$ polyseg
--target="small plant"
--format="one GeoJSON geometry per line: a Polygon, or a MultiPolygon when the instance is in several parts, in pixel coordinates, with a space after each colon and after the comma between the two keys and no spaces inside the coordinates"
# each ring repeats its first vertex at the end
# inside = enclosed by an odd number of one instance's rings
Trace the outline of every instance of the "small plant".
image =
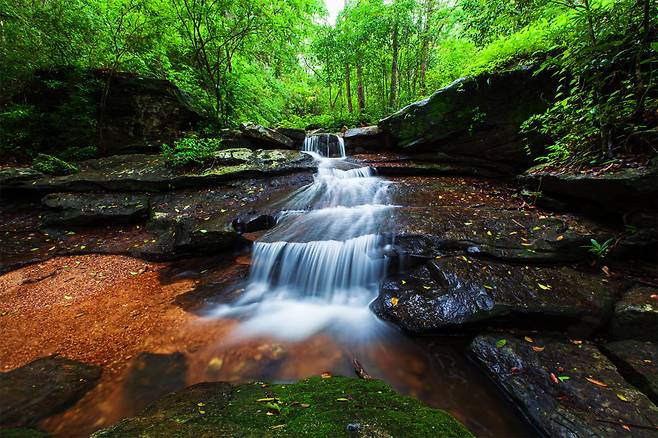
{"type": "Polygon", "coordinates": [[[161,152],[168,165],[175,167],[182,167],[200,165],[213,161],[216,152],[219,148],[221,144],[221,139],[201,139],[193,137],[185,137],[174,142],[173,147],[166,144],[162,144],[161,152]]]}
{"type": "Polygon", "coordinates": [[[57,154],[60,159],[68,161],[79,161],[94,158],[98,156],[98,151],[96,146],[76,147],[70,146],[61,152],[57,154]]]}
{"type": "Polygon", "coordinates": [[[610,238],[603,243],[599,243],[595,238],[590,240],[591,244],[589,247],[589,252],[593,254],[598,258],[604,258],[608,253],[615,238],[610,238]]]}
{"type": "Polygon", "coordinates": [[[39,153],[34,159],[32,164],[32,168],[43,173],[53,175],[69,175],[78,172],[78,168],[72,164],[53,156],[39,153]]]}

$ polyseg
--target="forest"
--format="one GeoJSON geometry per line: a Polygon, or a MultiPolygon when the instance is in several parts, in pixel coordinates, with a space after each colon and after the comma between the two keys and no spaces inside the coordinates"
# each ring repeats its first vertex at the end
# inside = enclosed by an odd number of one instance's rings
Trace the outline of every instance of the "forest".
{"type": "MultiPolygon", "coordinates": [[[[21,101],[21,87],[29,86],[29,78],[39,71],[66,68],[103,70],[110,79],[118,71],[167,79],[190,93],[207,116],[207,134],[248,121],[272,126],[341,128],[369,124],[429,94],[461,77],[511,68],[518,65],[537,65],[560,78],[557,98],[545,112],[528,121],[527,128],[550,136],[555,142],[548,158],[561,163],[581,154],[588,160],[639,149],[646,150],[656,137],[656,5],[649,0],[592,0],[444,1],[440,0],[348,1],[334,23],[327,22],[324,4],[316,0],[273,1],[153,0],[57,0],[39,1],[3,0],[0,6],[0,99],[3,149],[26,147],[33,140],[27,124],[40,116],[37,109],[21,101]]],[[[100,129],[103,120],[79,120],[88,129],[100,129]]],[[[84,106],[84,97],[72,105],[84,106]]],[[[109,79],[100,87],[109,88],[109,79]]],[[[93,86],[82,82],[77,87],[93,86]]]]}
{"type": "Polygon", "coordinates": [[[0,0],[0,438],[238,437],[625,437],[656,438],[658,427],[658,2],[645,0],[0,0]]]}

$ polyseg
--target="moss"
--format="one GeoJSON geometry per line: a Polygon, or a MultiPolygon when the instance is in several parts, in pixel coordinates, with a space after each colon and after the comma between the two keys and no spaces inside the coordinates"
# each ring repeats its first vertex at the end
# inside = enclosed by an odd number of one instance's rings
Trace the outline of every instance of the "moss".
{"type": "Polygon", "coordinates": [[[145,410],[140,417],[125,420],[112,428],[97,433],[95,437],[142,436],[204,437],[219,436],[290,436],[335,437],[343,436],[470,437],[474,436],[446,412],[428,408],[413,398],[401,396],[381,381],[369,381],[340,377],[325,379],[315,377],[293,384],[264,385],[255,383],[234,386],[224,383],[203,383],[166,397],[145,410]],[[348,425],[358,425],[353,432],[348,431],[348,425]]]}
{"type": "Polygon", "coordinates": [[[69,175],[78,172],[78,168],[72,164],[50,155],[44,154],[39,154],[33,159],[32,168],[43,173],[53,175],[69,175]]]}
{"type": "Polygon", "coordinates": [[[0,429],[0,438],[46,438],[50,436],[50,435],[44,432],[35,429],[23,428],[8,428],[6,429],[0,429]]]}

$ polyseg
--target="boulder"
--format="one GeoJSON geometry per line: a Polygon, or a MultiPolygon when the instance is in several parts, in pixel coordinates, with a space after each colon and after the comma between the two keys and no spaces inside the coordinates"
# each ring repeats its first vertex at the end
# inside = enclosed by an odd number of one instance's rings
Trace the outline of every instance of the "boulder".
{"type": "Polygon", "coordinates": [[[83,363],[57,356],[50,356],[38,359],[24,366],[8,372],[0,373],[0,425],[20,426],[33,425],[39,420],[61,411],[74,403],[96,384],[101,374],[100,367],[83,363]]]}
{"type": "Polygon", "coordinates": [[[306,137],[306,132],[304,129],[290,128],[281,127],[276,129],[277,132],[291,139],[294,143],[294,147],[297,149],[301,149],[303,145],[304,141],[306,137]]]}
{"type": "Polygon", "coordinates": [[[525,168],[539,151],[535,151],[530,155],[526,152],[524,137],[519,131],[521,124],[532,115],[542,112],[547,106],[547,101],[555,92],[555,82],[548,73],[536,75],[533,68],[518,68],[513,70],[459,79],[426,99],[412,104],[380,121],[378,125],[391,138],[394,145],[409,152],[443,152],[451,155],[475,157],[492,161],[506,163],[518,169],[525,168]]]}
{"type": "Polygon", "coordinates": [[[630,339],[651,340],[658,341],[658,291],[654,288],[640,286],[632,288],[624,293],[621,299],[615,304],[614,313],[611,326],[612,334],[615,339],[630,339]]]}
{"type": "Polygon", "coordinates": [[[348,151],[357,151],[380,150],[388,147],[388,140],[382,129],[378,126],[375,125],[348,129],[343,135],[345,146],[348,151]]]}
{"type": "Polygon", "coordinates": [[[589,275],[570,268],[511,265],[485,262],[465,256],[437,258],[407,273],[400,274],[384,282],[380,294],[371,306],[376,314],[395,323],[405,330],[413,333],[452,332],[463,332],[476,326],[497,326],[567,331],[573,336],[588,336],[604,325],[611,311],[617,289],[601,276],[589,275]]]}
{"type": "Polygon", "coordinates": [[[627,341],[618,341],[605,344],[601,348],[617,367],[620,373],[630,382],[642,391],[656,404],[658,404],[658,344],[656,343],[629,340],[627,341]]]}
{"type": "Polygon", "coordinates": [[[446,412],[429,408],[412,398],[400,396],[384,383],[376,380],[361,380],[339,377],[324,379],[315,377],[293,384],[275,384],[249,383],[236,386],[223,382],[201,383],[169,395],[151,405],[136,417],[123,420],[116,425],[91,435],[96,438],[135,436],[186,436],[203,437],[226,436],[301,436],[318,437],[341,436],[373,436],[382,437],[395,436],[418,437],[436,436],[447,437],[473,437],[468,430],[446,412]]]}
{"type": "Polygon", "coordinates": [[[149,196],[141,194],[120,193],[106,194],[53,193],[45,196],[42,200],[42,204],[55,211],[45,214],[44,222],[49,225],[93,225],[134,222],[144,220],[148,216],[149,202],[149,196]]]}
{"type": "Polygon", "coordinates": [[[249,123],[242,123],[240,126],[240,130],[243,136],[255,142],[256,146],[260,148],[264,148],[277,149],[275,148],[292,149],[295,147],[295,142],[290,138],[277,131],[260,125],[249,123]]]}
{"type": "Polygon", "coordinates": [[[7,168],[0,170],[0,195],[3,188],[8,189],[16,185],[21,185],[25,183],[31,182],[44,177],[44,174],[31,168],[21,168],[18,167],[14,168],[7,168]]]}
{"type": "Polygon", "coordinates": [[[546,338],[530,338],[532,342],[516,336],[501,334],[477,336],[468,348],[477,361],[481,363],[492,378],[518,406],[543,435],[554,437],[584,437],[617,436],[655,437],[658,432],[658,408],[640,391],[624,380],[615,367],[595,346],[583,341],[563,341],[546,338]]]}

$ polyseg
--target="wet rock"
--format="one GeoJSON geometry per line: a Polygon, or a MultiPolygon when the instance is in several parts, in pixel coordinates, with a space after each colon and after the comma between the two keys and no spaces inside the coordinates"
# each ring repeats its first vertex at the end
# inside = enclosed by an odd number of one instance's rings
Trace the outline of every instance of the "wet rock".
{"type": "Polygon", "coordinates": [[[15,185],[19,185],[33,181],[43,177],[42,173],[31,168],[8,168],[0,170],[0,192],[2,187],[9,188],[15,185]]]}
{"type": "Polygon", "coordinates": [[[526,174],[520,177],[520,182],[532,190],[558,197],[567,202],[576,210],[587,212],[600,216],[610,212],[621,214],[640,211],[655,211],[658,197],[658,169],[654,167],[635,169],[631,168],[609,173],[596,174],[592,173],[554,173],[544,170],[539,166],[529,170],[526,174]]]}
{"type": "Polygon", "coordinates": [[[16,192],[97,192],[102,190],[120,192],[143,191],[161,191],[193,187],[202,187],[238,179],[287,174],[302,171],[310,172],[314,169],[311,157],[297,151],[283,150],[258,150],[248,155],[240,155],[241,164],[227,165],[218,164],[210,168],[196,169],[173,169],[167,166],[162,156],[139,154],[115,156],[78,162],[80,171],[74,175],[55,177],[43,177],[35,180],[22,182],[13,181],[6,186],[0,185],[0,189],[9,188],[16,192]]]}
{"type": "Polygon", "coordinates": [[[214,164],[225,166],[233,166],[247,163],[251,159],[253,159],[253,153],[250,149],[246,148],[231,148],[217,151],[214,155],[216,160],[214,164]]]}
{"type": "Polygon", "coordinates": [[[178,295],[174,302],[185,311],[203,315],[216,306],[233,302],[241,297],[244,292],[247,281],[249,275],[250,265],[235,264],[219,273],[212,271],[206,272],[201,279],[199,284],[191,291],[178,295]]]}
{"type": "Polygon", "coordinates": [[[183,353],[160,354],[141,352],[134,358],[125,374],[122,386],[123,392],[123,408],[130,412],[136,412],[157,399],[171,392],[179,390],[186,386],[187,361],[183,353]]]}
{"type": "Polygon", "coordinates": [[[46,196],[42,199],[42,203],[54,211],[45,215],[44,222],[49,225],[93,225],[119,223],[129,223],[144,220],[148,216],[149,200],[148,195],[130,194],[86,194],[64,193],[54,193],[46,196]]]}
{"type": "Polygon", "coordinates": [[[9,425],[14,426],[33,425],[39,420],[54,414],[66,408],[78,400],[90,389],[94,386],[100,377],[101,371],[100,367],[85,364],[72,360],[56,356],[51,356],[38,359],[24,366],[11,371],[0,374],[0,425],[9,425]]]}
{"type": "Polygon", "coordinates": [[[276,225],[276,219],[271,214],[260,214],[256,212],[251,212],[241,216],[233,220],[232,225],[235,230],[239,233],[247,233],[269,229],[276,225]]]}
{"type": "Polygon", "coordinates": [[[496,162],[506,163],[516,168],[522,168],[531,162],[532,158],[525,150],[523,136],[519,131],[520,126],[530,115],[542,112],[546,108],[547,100],[554,93],[555,85],[549,74],[535,75],[531,68],[519,68],[514,70],[460,79],[424,100],[410,105],[382,120],[378,124],[393,140],[398,147],[414,152],[438,151],[452,155],[476,157],[496,162]]]}
{"type": "Polygon", "coordinates": [[[367,150],[380,150],[388,147],[389,146],[387,137],[381,128],[375,125],[348,129],[343,136],[345,142],[345,146],[348,151],[353,151],[358,149],[367,150]]]}
{"type": "Polygon", "coordinates": [[[454,437],[471,437],[471,433],[447,413],[426,407],[415,399],[400,396],[382,382],[374,380],[369,381],[337,377],[322,379],[315,377],[298,383],[279,385],[244,384],[237,386],[222,382],[197,384],[179,392],[169,395],[148,407],[137,417],[126,419],[114,426],[96,433],[93,437],[138,436],[147,432],[151,435],[210,437],[215,436],[345,436],[346,425],[357,423],[372,436],[398,436],[421,437],[431,436],[454,437]]]}
{"type": "Polygon", "coordinates": [[[658,293],[654,288],[644,287],[635,287],[625,292],[619,301],[615,304],[614,315],[612,321],[612,334],[615,339],[629,339],[652,340],[658,341],[658,299],[654,298],[658,293]]]}
{"type": "Polygon", "coordinates": [[[658,420],[658,408],[642,393],[622,378],[613,364],[594,346],[586,342],[578,344],[546,338],[535,338],[532,343],[515,336],[502,334],[478,336],[470,346],[470,351],[494,379],[540,431],[547,436],[575,437],[618,436],[656,437],[658,420]]]}
{"type": "Polygon", "coordinates": [[[604,344],[601,348],[617,367],[620,373],[630,382],[638,388],[654,402],[654,404],[658,404],[658,343],[644,342],[629,340],[631,341],[620,341],[604,344]]]}
{"type": "Polygon", "coordinates": [[[379,296],[371,305],[376,314],[397,324],[405,330],[416,333],[437,332],[460,332],[480,325],[531,328],[567,331],[573,336],[587,336],[603,326],[612,310],[616,289],[600,276],[589,275],[566,267],[546,267],[511,265],[485,262],[465,256],[437,258],[406,274],[401,274],[385,282],[379,296]]]}
{"type": "Polygon", "coordinates": [[[290,149],[294,148],[295,143],[292,139],[277,131],[260,125],[249,123],[243,123],[239,126],[243,136],[255,142],[260,148],[279,148],[290,149]]]}
{"type": "Polygon", "coordinates": [[[276,129],[277,132],[293,140],[295,149],[301,149],[302,146],[306,137],[306,132],[304,129],[290,128],[281,127],[276,129]]]}

